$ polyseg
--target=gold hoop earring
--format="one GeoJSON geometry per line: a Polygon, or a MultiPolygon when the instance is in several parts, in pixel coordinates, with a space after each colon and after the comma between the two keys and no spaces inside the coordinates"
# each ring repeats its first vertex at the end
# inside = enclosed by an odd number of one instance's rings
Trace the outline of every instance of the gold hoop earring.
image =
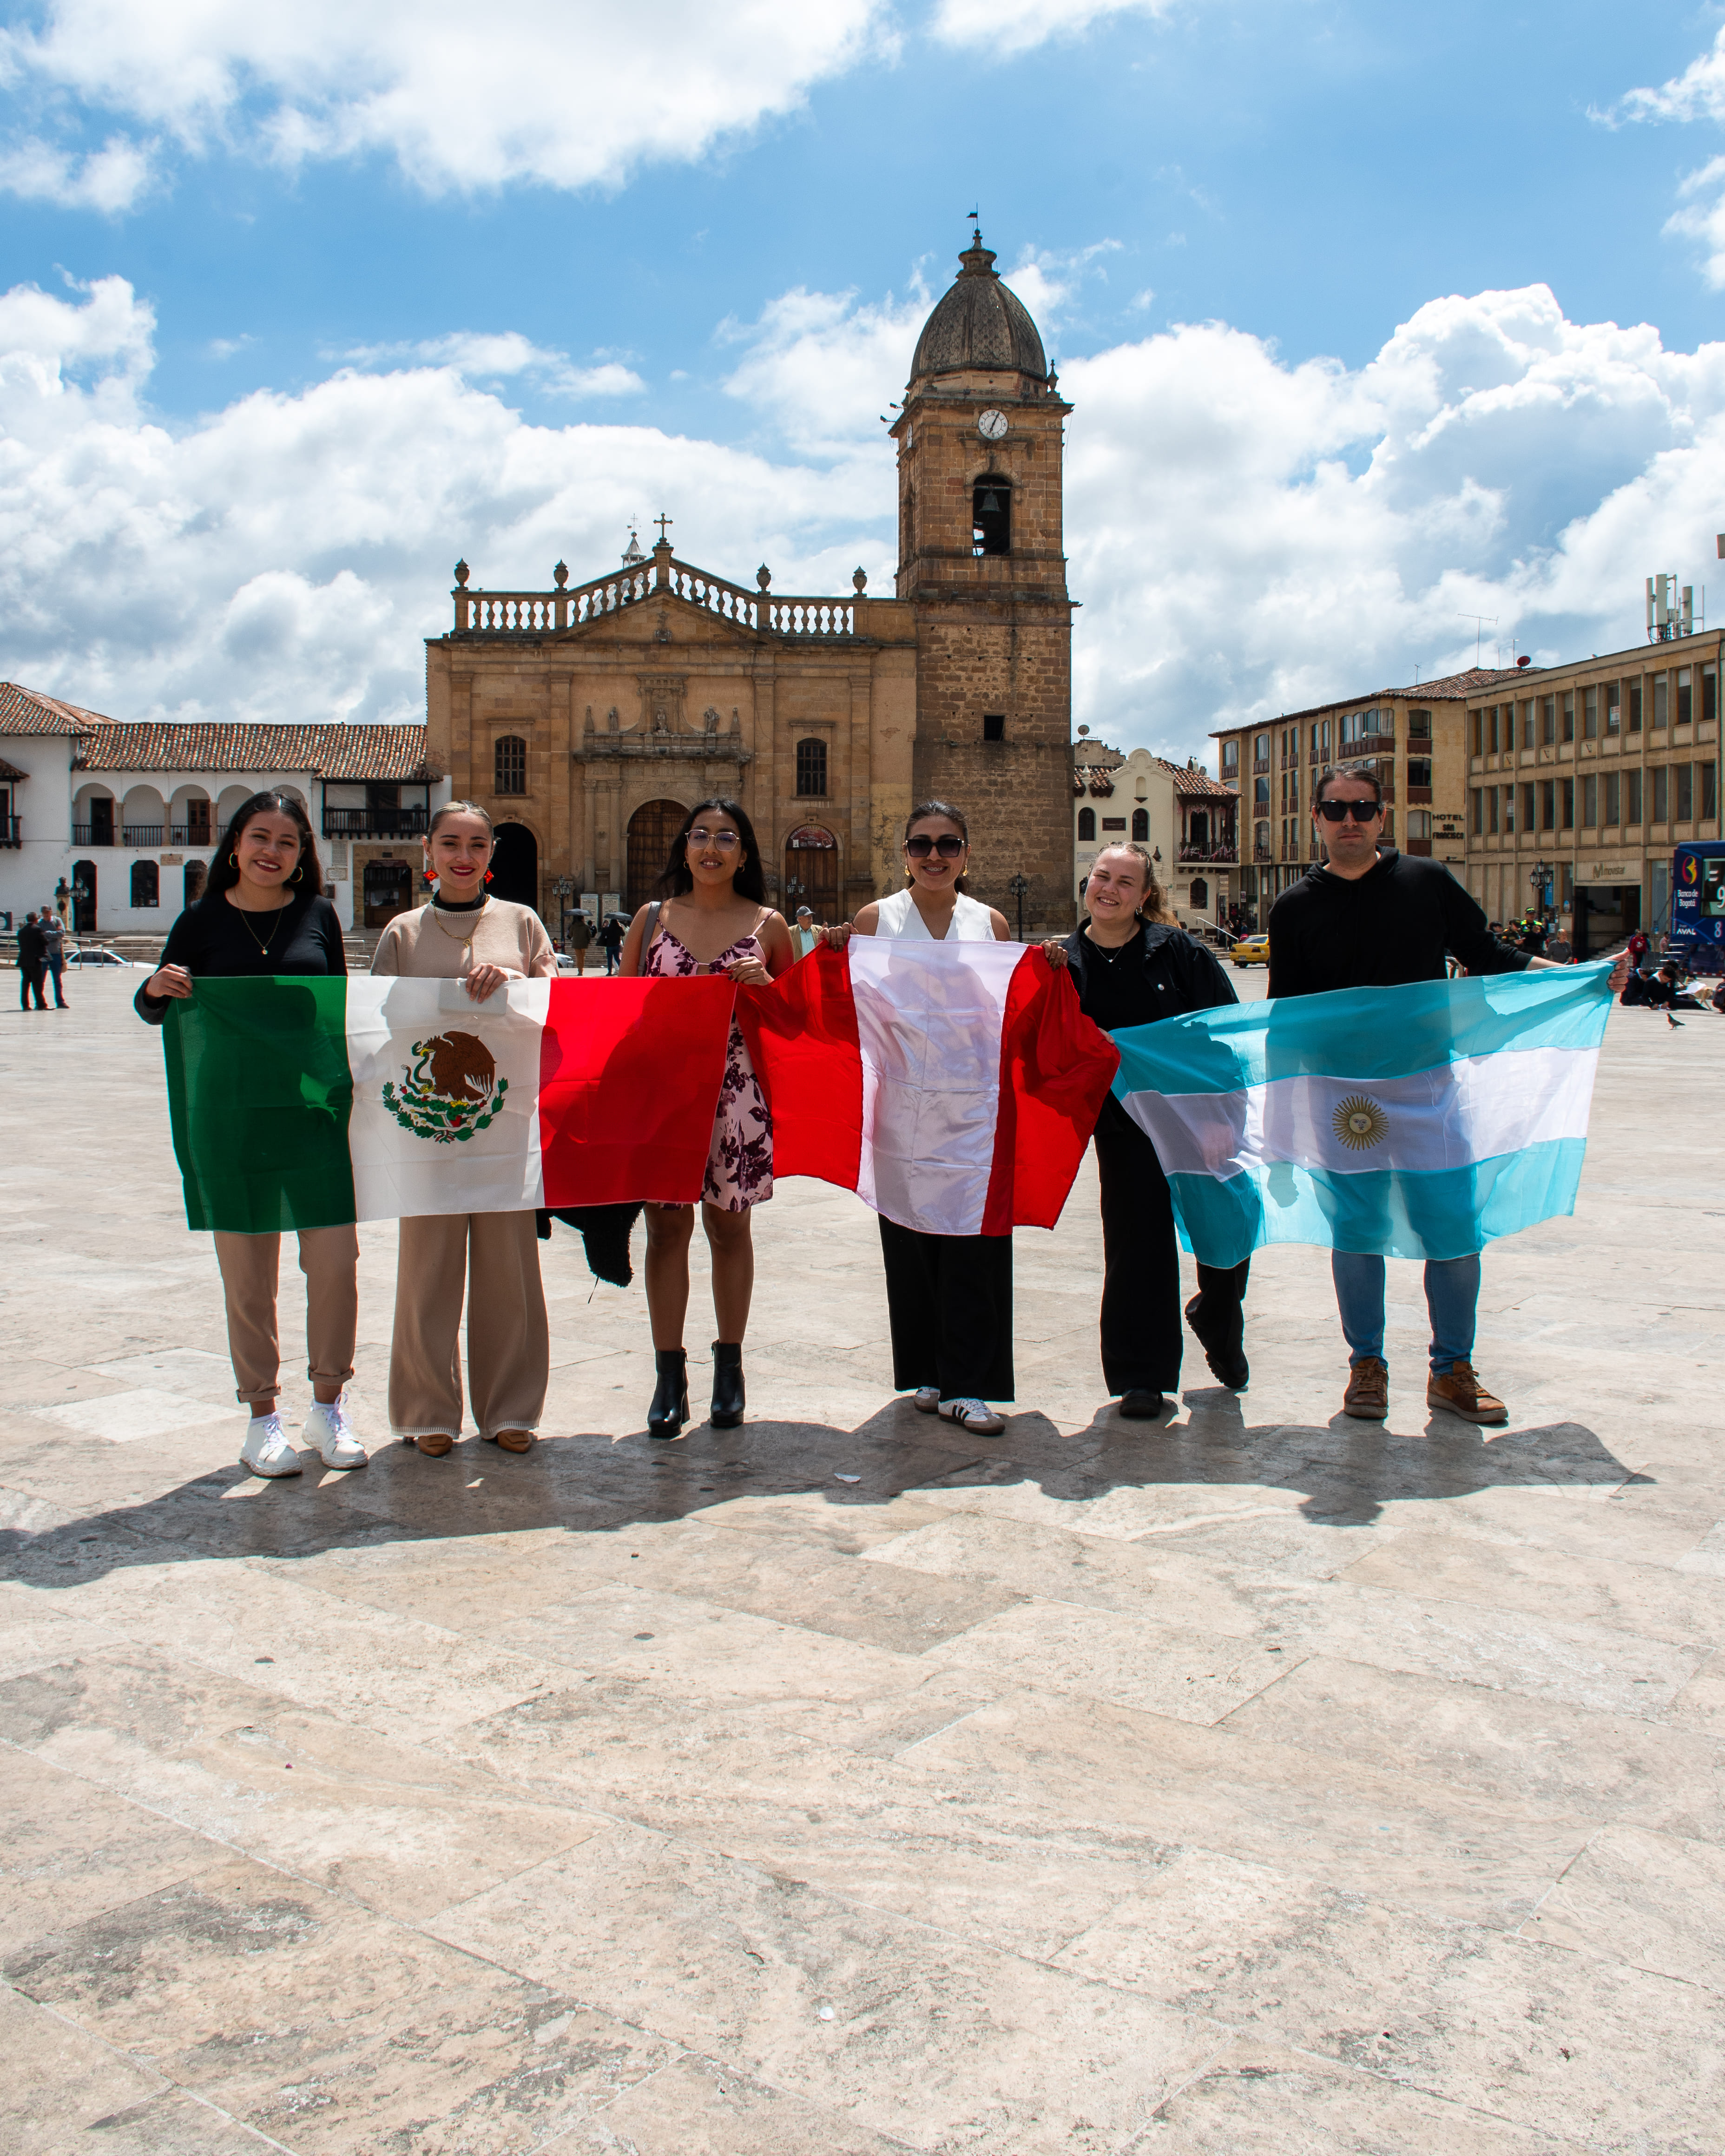
{"type": "Polygon", "coordinates": [[[230,850],[230,865],[235,868],[239,867],[237,851],[230,850]]]}
{"type": "Polygon", "coordinates": [[[302,881],[304,874],[303,863],[298,865],[289,880],[292,884],[298,885],[302,881]]]}

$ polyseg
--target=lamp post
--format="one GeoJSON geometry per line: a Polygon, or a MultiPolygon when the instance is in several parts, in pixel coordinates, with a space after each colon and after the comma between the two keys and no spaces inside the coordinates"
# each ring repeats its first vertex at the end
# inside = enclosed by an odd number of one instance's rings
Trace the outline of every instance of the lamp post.
{"type": "Polygon", "coordinates": [[[1010,880],[1009,888],[1015,898],[1017,914],[1017,940],[1022,942],[1024,939],[1024,902],[1030,886],[1022,872],[1017,872],[1010,880]]]}
{"type": "Polygon", "coordinates": [[[1536,862],[1530,872],[1530,882],[1533,889],[1535,909],[1543,921],[1546,906],[1546,889],[1553,872],[1549,864],[1541,860],[1536,862]]]}
{"type": "Polygon", "coordinates": [[[558,941],[560,948],[567,944],[567,915],[570,909],[568,901],[576,893],[577,886],[572,878],[563,876],[552,881],[552,891],[560,901],[560,927],[558,941]]]}

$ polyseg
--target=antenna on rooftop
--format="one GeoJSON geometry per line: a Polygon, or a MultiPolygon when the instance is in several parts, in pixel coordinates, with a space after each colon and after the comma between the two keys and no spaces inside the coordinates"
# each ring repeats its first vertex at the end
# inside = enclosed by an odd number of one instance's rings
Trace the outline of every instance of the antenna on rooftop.
{"type": "Polygon", "coordinates": [[[1463,612],[1459,618],[1474,619],[1476,624],[1476,668],[1480,666],[1482,644],[1483,628],[1488,623],[1495,628],[1498,620],[1498,617],[1486,617],[1463,612]]]}
{"type": "MultiPolygon", "coordinates": [[[[1669,640],[1693,634],[1705,622],[1705,591],[1703,586],[1699,617],[1695,606],[1695,588],[1692,585],[1678,586],[1676,572],[1665,572],[1645,579],[1647,636],[1650,642],[1669,640]]],[[[1725,554],[1725,535],[1721,535],[1717,543],[1725,554]]]]}

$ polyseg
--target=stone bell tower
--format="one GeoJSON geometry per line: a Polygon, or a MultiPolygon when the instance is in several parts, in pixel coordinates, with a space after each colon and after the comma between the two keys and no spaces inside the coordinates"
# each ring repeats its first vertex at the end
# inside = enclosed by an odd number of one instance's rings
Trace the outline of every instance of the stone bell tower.
{"type": "Polygon", "coordinates": [[[891,431],[898,444],[900,549],[896,593],[916,608],[917,674],[912,788],[916,798],[944,797],[965,810],[972,831],[971,890],[1017,924],[1014,875],[1025,877],[1024,933],[1070,927],[1073,916],[1070,717],[1070,602],[1066,588],[1062,511],[1064,403],[1030,314],[997,275],[978,233],[919,336],[901,412],[891,431]]]}

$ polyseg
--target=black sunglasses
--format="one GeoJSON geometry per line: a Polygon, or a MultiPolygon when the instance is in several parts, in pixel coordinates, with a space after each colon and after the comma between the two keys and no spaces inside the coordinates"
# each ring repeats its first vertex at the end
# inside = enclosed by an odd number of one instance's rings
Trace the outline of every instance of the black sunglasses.
{"type": "Polygon", "coordinates": [[[927,860],[932,852],[937,852],[942,859],[949,860],[956,859],[965,850],[966,840],[948,833],[937,838],[926,834],[918,834],[907,838],[904,842],[904,850],[912,859],[927,860]]]}
{"type": "Polygon", "coordinates": [[[1362,824],[1373,820],[1382,814],[1382,803],[1375,801],[1327,799],[1314,804],[1314,812],[1331,824],[1339,824],[1351,815],[1356,822],[1362,824]]]}

